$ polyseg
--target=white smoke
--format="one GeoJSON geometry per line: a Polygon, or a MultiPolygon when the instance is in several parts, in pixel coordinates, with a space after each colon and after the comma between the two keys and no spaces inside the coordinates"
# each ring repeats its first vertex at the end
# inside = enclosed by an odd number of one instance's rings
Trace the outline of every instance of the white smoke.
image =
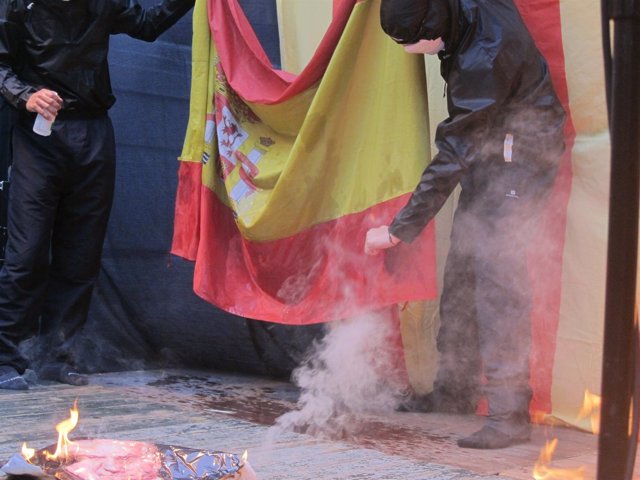
{"type": "Polygon", "coordinates": [[[287,431],[305,432],[320,437],[343,438],[357,433],[359,420],[365,414],[391,412],[397,406],[405,388],[405,382],[398,358],[402,353],[394,339],[394,327],[389,311],[361,316],[349,320],[330,322],[326,336],[320,342],[313,346],[307,360],[293,372],[293,382],[302,389],[296,409],[279,417],[271,431],[272,435],[287,431]]]}

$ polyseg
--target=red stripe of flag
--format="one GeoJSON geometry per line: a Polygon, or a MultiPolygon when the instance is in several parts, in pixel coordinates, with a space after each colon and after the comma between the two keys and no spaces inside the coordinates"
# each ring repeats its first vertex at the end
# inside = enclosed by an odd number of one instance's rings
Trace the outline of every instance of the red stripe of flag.
{"type": "Polygon", "coordinates": [[[376,205],[363,212],[348,215],[313,227],[287,238],[265,242],[250,242],[241,236],[230,208],[221,203],[214,192],[202,185],[199,194],[192,189],[201,176],[201,164],[182,162],[177,211],[200,210],[199,247],[194,253],[192,241],[183,242],[195,233],[191,214],[176,222],[176,229],[184,227],[185,233],[175,237],[172,252],[196,261],[194,289],[198,295],[222,309],[244,317],[288,324],[307,324],[347,318],[406,301],[434,298],[436,293],[435,248],[434,228],[430,226],[421,237],[410,245],[402,245],[384,255],[370,257],[363,254],[364,237],[368,228],[388,222],[407,200],[405,196],[376,205]],[[200,206],[189,205],[199,198],[200,206]],[[417,267],[416,258],[422,264],[417,267]]]}
{"type": "Polygon", "coordinates": [[[517,5],[538,47],[547,60],[556,91],[568,115],[565,127],[565,140],[567,146],[552,193],[538,232],[538,238],[534,239],[529,254],[529,264],[533,290],[532,309],[532,329],[533,341],[531,357],[531,383],[534,395],[531,407],[533,411],[551,412],[551,387],[556,348],[556,338],[559,322],[563,257],[566,223],[567,206],[571,190],[572,173],[571,168],[571,154],[575,139],[575,130],[570,110],[562,33],[562,25],[559,0],[516,0],[517,5]]]}

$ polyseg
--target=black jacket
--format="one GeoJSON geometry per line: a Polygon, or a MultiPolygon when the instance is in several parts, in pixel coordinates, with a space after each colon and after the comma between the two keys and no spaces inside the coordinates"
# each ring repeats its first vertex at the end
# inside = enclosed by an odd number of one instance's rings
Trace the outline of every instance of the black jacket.
{"type": "Polygon", "coordinates": [[[102,113],[107,111],[115,101],[112,91],[107,60],[110,34],[124,33],[138,39],[152,41],[180,19],[194,5],[194,0],[166,0],[152,8],[144,9],[134,0],[0,0],[0,92],[13,107],[24,110],[27,100],[31,94],[43,87],[57,92],[64,101],[62,112],[102,113]]]}
{"type": "Polygon", "coordinates": [[[562,152],[565,113],[554,91],[546,62],[537,49],[512,0],[448,0],[430,1],[404,0],[383,0],[381,12],[382,27],[395,38],[412,44],[419,32],[423,38],[434,37],[424,30],[425,4],[448,10],[440,15],[427,15],[427,22],[437,26],[445,41],[445,50],[440,52],[441,73],[446,83],[448,117],[437,127],[435,141],[438,152],[424,171],[420,181],[406,206],[397,214],[390,227],[391,233],[404,241],[411,242],[435,215],[464,175],[472,168],[482,168],[482,162],[502,154],[506,135],[512,134],[514,162],[519,160],[533,162],[544,159],[543,148],[562,152]],[[401,5],[413,5],[414,15],[413,20],[402,10],[401,5]],[[415,16],[416,5],[422,5],[421,15],[415,16]],[[447,18],[447,28],[442,28],[442,18],[447,18]]]}

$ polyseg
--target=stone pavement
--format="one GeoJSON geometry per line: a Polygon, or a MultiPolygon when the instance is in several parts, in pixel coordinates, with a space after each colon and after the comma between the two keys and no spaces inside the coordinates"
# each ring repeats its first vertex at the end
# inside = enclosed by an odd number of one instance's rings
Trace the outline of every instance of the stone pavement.
{"type": "Polygon", "coordinates": [[[8,459],[25,441],[33,448],[43,448],[56,442],[55,424],[68,417],[68,410],[77,398],[80,415],[79,425],[70,437],[126,439],[237,453],[248,450],[249,460],[260,480],[310,479],[496,480],[531,480],[533,466],[546,439],[558,437],[560,441],[553,466],[559,468],[586,467],[585,479],[594,478],[597,447],[597,437],[570,429],[535,427],[532,443],[495,451],[478,451],[458,448],[454,440],[479,428],[482,423],[481,417],[393,412],[358,419],[358,427],[342,438],[316,438],[307,434],[290,432],[276,434],[270,427],[279,416],[295,407],[297,389],[287,382],[230,374],[180,370],[127,372],[91,376],[91,384],[83,388],[56,384],[35,385],[27,392],[0,391],[0,409],[2,420],[0,431],[0,462],[8,459]]]}

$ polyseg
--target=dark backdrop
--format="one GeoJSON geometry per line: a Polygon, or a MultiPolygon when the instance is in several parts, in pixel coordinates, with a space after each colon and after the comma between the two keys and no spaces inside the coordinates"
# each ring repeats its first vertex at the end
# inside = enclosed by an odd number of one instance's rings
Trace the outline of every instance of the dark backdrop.
{"type": "MultiPolygon", "coordinates": [[[[114,205],[105,242],[101,273],[97,283],[87,326],[77,342],[77,352],[81,365],[92,372],[172,366],[188,366],[282,376],[288,375],[312,340],[321,333],[322,326],[291,327],[237,317],[222,311],[198,298],[192,291],[193,264],[170,254],[179,155],[188,118],[190,75],[191,12],[154,43],[146,43],[121,35],[112,37],[109,59],[113,86],[117,101],[111,112],[116,132],[117,150],[117,175],[114,205]]],[[[279,46],[275,0],[241,0],[242,5],[274,65],[279,66],[279,46]]],[[[143,4],[150,5],[156,2],[145,0],[143,4]]]]}

